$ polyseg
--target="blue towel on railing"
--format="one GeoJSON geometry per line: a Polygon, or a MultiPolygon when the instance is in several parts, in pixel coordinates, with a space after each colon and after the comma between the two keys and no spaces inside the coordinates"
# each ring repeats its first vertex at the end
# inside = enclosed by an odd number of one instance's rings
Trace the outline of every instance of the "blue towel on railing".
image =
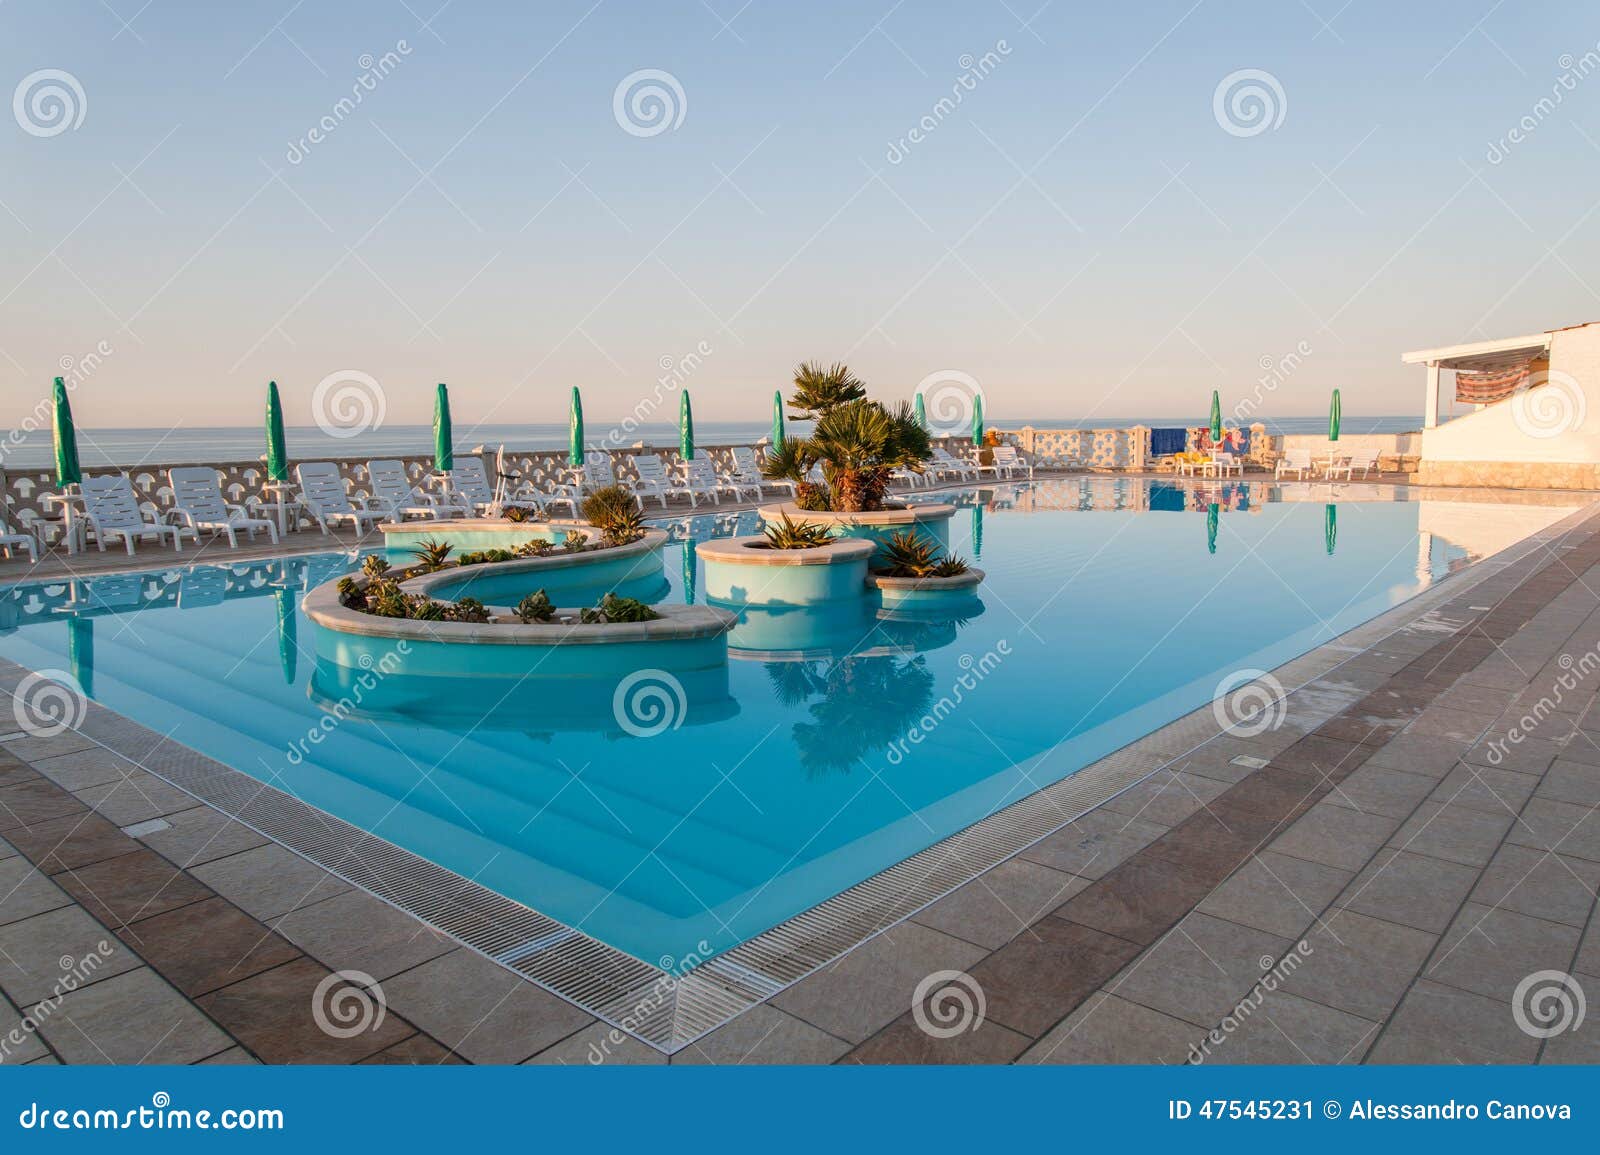
{"type": "Polygon", "coordinates": [[[1152,428],[1150,438],[1150,451],[1153,456],[1163,456],[1182,452],[1186,449],[1187,429],[1180,427],[1174,428],[1152,428]]]}

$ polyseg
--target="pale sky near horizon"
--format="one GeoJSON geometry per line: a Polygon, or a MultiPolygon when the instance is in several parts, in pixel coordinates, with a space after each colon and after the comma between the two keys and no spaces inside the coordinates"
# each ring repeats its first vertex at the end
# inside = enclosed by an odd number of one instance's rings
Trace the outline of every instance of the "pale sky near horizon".
{"type": "Polygon", "coordinates": [[[1600,318],[1600,14],[1579,3],[1175,0],[1113,6],[1013,0],[968,3],[583,0],[539,5],[433,0],[208,4],[163,0],[11,0],[0,7],[0,90],[14,98],[0,124],[0,423],[10,428],[35,407],[62,360],[109,349],[74,394],[84,426],[253,425],[267,378],[278,380],[291,424],[310,424],[316,383],[351,369],[379,382],[391,424],[427,421],[435,381],[449,382],[458,423],[561,421],[574,383],[596,419],[627,413],[650,394],[663,365],[704,349],[686,378],[702,420],[760,419],[800,358],[846,359],[880,396],[902,398],[928,374],[958,370],[981,383],[990,417],[1129,417],[1201,414],[1214,387],[1229,406],[1256,390],[1265,362],[1298,361],[1260,411],[1277,417],[1321,413],[1338,385],[1347,415],[1420,413],[1422,371],[1398,363],[1408,349],[1531,332],[1600,318]],[[615,106],[620,83],[653,69],[672,107],[663,131],[615,106]],[[1223,80],[1241,71],[1267,102],[1264,124],[1228,107],[1223,80]],[[52,86],[62,108],[29,98],[52,86]]]}

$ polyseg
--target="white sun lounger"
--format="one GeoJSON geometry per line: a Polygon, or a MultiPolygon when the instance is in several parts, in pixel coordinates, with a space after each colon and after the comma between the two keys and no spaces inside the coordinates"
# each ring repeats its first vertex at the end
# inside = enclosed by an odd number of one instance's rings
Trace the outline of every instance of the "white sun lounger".
{"type": "Polygon", "coordinates": [[[428,494],[409,481],[404,464],[398,459],[371,460],[367,464],[368,476],[372,491],[371,505],[384,512],[390,519],[403,520],[409,516],[438,520],[449,516],[455,511],[450,507],[440,503],[436,495],[428,494]]]}
{"type": "Polygon", "coordinates": [[[265,530],[273,544],[279,543],[276,525],[270,520],[253,517],[244,506],[226,502],[221,491],[218,471],[210,467],[174,467],[167,471],[174,506],[168,511],[168,520],[185,525],[198,534],[201,530],[227,536],[230,547],[237,547],[237,531],[244,530],[252,541],[257,530],[265,530]]]}
{"type": "Polygon", "coordinates": [[[30,562],[37,563],[38,559],[38,541],[32,534],[15,532],[10,532],[0,522],[0,549],[4,549],[7,557],[15,557],[15,551],[20,548],[27,552],[30,562]]]}
{"type": "Polygon", "coordinates": [[[762,476],[760,463],[755,450],[749,447],[733,447],[730,452],[734,468],[726,475],[732,481],[746,485],[753,485],[758,487],[767,486],[786,489],[792,497],[796,492],[796,484],[791,480],[779,478],[766,478],[762,476]]]}
{"type": "Polygon", "coordinates": [[[1001,444],[993,447],[993,458],[997,474],[1006,477],[1010,477],[1024,473],[1032,479],[1033,473],[1033,464],[1024,458],[1015,446],[1001,444]]]}
{"type": "Polygon", "coordinates": [[[680,462],[681,478],[680,484],[690,498],[692,507],[697,505],[700,497],[709,496],[714,504],[720,504],[720,493],[728,487],[718,479],[710,459],[702,454],[687,461],[680,462]]]}
{"type": "Polygon", "coordinates": [[[942,447],[934,447],[932,451],[932,461],[929,467],[937,476],[954,476],[958,478],[976,480],[979,475],[977,468],[971,463],[956,458],[942,447]]]}
{"type": "Polygon", "coordinates": [[[1275,479],[1280,479],[1288,473],[1293,473],[1300,479],[1304,479],[1313,472],[1313,464],[1310,449],[1286,449],[1283,455],[1275,464],[1274,473],[1275,479]]]}
{"type": "Polygon", "coordinates": [[[677,489],[658,455],[639,453],[632,456],[637,476],[631,488],[642,510],[645,496],[654,497],[660,500],[663,509],[667,508],[669,496],[677,489]]]}
{"type": "Polygon", "coordinates": [[[349,521],[359,536],[369,525],[388,520],[388,513],[367,509],[364,500],[350,498],[346,482],[337,465],[331,462],[313,462],[296,465],[296,474],[301,501],[308,514],[319,524],[324,534],[329,533],[329,526],[342,520],[349,521]]]}
{"type": "Polygon", "coordinates": [[[197,536],[194,530],[150,519],[139,504],[130,482],[125,476],[119,474],[85,478],[80,487],[84,499],[86,520],[94,535],[100,551],[104,551],[109,540],[117,539],[124,543],[130,556],[135,553],[135,541],[153,537],[159,543],[170,537],[175,550],[180,552],[182,536],[197,536]]]}

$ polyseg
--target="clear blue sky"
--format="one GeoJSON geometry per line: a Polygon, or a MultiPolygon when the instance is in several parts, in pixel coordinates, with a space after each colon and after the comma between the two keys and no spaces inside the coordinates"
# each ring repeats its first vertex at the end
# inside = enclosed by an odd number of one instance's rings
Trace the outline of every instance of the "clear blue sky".
{"type": "Polygon", "coordinates": [[[1280,416],[1319,412],[1337,384],[1350,414],[1420,411],[1421,376],[1397,362],[1403,350],[1600,318],[1600,74],[1575,79],[1554,109],[1535,108],[1600,40],[1593,5],[1482,0],[1082,4],[694,0],[531,4],[384,0],[331,4],[9,0],[0,7],[0,96],[41,68],[70,72],[87,101],[81,125],[46,137],[0,115],[0,395],[9,414],[31,409],[61,358],[112,348],[73,402],[84,425],[243,424],[257,421],[265,379],[280,381],[292,421],[309,421],[311,387],[334,370],[358,369],[383,383],[390,422],[427,420],[433,381],[450,382],[458,420],[559,421],[572,383],[598,418],[630,411],[669,359],[710,347],[689,381],[703,419],[757,417],[799,358],[844,358],[881,393],[904,396],[928,373],[955,368],[982,382],[993,417],[1196,414],[1215,386],[1231,399],[1253,390],[1263,360],[1311,350],[1264,408],[1280,416]],[[612,110],[618,82],[641,68],[670,72],[685,93],[682,123],[651,137],[624,132],[612,110]],[[1253,136],[1224,132],[1212,105],[1219,81],[1241,68],[1269,72],[1284,92],[1282,123],[1253,136]],[[334,112],[373,56],[399,61],[347,114],[334,112]],[[972,56],[997,60],[954,109],[938,110],[972,56]],[[326,115],[338,126],[294,164],[286,154],[326,115]],[[889,149],[926,116],[937,126],[893,164],[889,149]],[[1507,149],[1502,138],[1526,116],[1537,126],[1507,149]]]}

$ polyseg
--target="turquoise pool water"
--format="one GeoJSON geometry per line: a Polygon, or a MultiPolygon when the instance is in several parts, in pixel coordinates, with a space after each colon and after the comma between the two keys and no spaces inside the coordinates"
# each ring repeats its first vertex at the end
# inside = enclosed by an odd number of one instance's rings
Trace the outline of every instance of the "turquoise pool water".
{"type": "MultiPolygon", "coordinates": [[[[727,673],[683,679],[681,713],[662,729],[616,715],[617,677],[531,681],[492,701],[468,678],[418,685],[392,673],[347,721],[324,728],[325,706],[349,693],[348,677],[316,665],[311,625],[296,610],[303,589],[349,570],[355,557],[337,553],[253,565],[215,566],[0,588],[0,654],[30,667],[70,670],[92,697],[182,742],[638,957],[652,961],[727,949],[1210,700],[1220,680],[1240,668],[1269,669],[1400,602],[1444,574],[1560,519],[1573,506],[1404,500],[1405,492],[1350,485],[1330,504],[1327,487],[1150,483],[1132,479],[1074,480],[978,488],[960,493],[951,546],[987,571],[979,605],[954,618],[881,618],[870,601],[842,610],[746,615],[733,635],[727,673]]],[[[676,540],[666,548],[664,599],[699,600],[698,575],[686,540],[754,530],[753,515],[665,520],[676,540]]]]}

